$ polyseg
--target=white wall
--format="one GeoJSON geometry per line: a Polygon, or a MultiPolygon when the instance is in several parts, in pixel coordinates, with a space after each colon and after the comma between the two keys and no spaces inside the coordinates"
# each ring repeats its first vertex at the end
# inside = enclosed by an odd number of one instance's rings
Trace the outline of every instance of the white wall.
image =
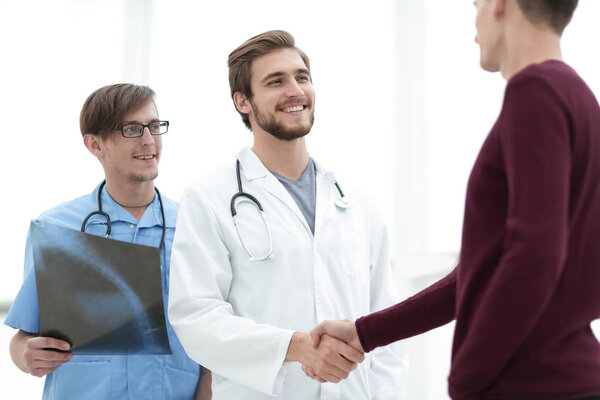
{"type": "Polygon", "coordinates": [[[0,207],[7,212],[5,224],[14,228],[0,233],[6,256],[7,275],[0,283],[0,301],[12,299],[20,286],[24,240],[30,219],[54,205],[91,191],[103,176],[97,161],[87,153],[81,142],[78,121],[80,108],[88,94],[102,85],[124,81],[148,84],[155,89],[160,116],[171,121],[170,131],[164,139],[163,159],[157,185],[167,196],[178,199],[189,181],[233,159],[240,148],[251,143],[251,134],[243,125],[230,100],[227,76],[227,55],[243,40],[264,30],[282,28],[294,33],[298,45],[310,54],[317,99],[316,124],[308,139],[311,154],[337,173],[340,184],[362,186],[378,199],[384,213],[392,213],[391,179],[393,102],[389,99],[393,86],[393,20],[391,0],[370,4],[360,1],[307,1],[301,6],[275,1],[247,1],[211,2],[155,0],[104,1],[94,0],[1,2],[0,15],[6,18],[0,26],[0,37],[16,39],[0,41],[2,63],[0,105],[4,117],[3,130],[10,146],[5,148],[0,164],[4,187],[17,189],[0,199],[0,207]],[[373,180],[369,172],[374,170],[381,171],[373,180]],[[386,84],[373,85],[385,76],[386,84]]]}

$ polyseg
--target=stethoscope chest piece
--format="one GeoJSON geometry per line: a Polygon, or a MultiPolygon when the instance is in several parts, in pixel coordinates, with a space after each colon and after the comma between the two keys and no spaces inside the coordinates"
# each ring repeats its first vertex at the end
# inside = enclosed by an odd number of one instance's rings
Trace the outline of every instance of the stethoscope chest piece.
{"type": "Polygon", "coordinates": [[[335,201],[335,205],[339,208],[344,209],[354,208],[354,204],[348,199],[344,196],[344,197],[339,198],[335,201]]]}
{"type": "Polygon", "coordinates": [[[335,201],[335,205],[339,208],[344,209],[352,208],[353,207],[353,203],[348,199],[347,198],[341,188],[337,182],[338,181],[334,181],[334,184],[339,194],[339,198],[335,201]]]}

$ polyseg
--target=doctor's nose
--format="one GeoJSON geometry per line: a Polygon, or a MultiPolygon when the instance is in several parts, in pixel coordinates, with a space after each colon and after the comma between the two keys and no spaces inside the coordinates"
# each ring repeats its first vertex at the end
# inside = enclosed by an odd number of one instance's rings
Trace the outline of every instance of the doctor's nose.
{"type": "Polygon", "coordinates": [[[144,144],[152,145],[155,141],[155,137],[152,135],[151,135],[149,127],[145,126],[144,126],[142,135],[140,138],[140,139],[143,143],[144,144]]]}
{"type": "Polygon", "coordinates": [[[297,81],[293,80],[290,84],[288,90],[286,94],[289,97],[300,97],[305,95],[304,91],[301,87],[297,81]]]}

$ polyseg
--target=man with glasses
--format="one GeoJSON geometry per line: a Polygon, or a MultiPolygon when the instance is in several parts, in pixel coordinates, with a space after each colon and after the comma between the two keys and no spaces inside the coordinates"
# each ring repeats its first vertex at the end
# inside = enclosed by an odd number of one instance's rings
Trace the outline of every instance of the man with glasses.
{"type": "MultiPolygon", "coordinates": [[[[85,217],[101,207],[111,220],[110,238],[132,243],[160,248],[164,306],[168,303],[168,282],[171,247],[175,229],[177,203],[157,194],[154,185],[162,148],[162,135],[168,132],[169,122],[160,120],[154,100],[155,94],[149,87],[130,84],[117,84],[101,88],[92,93],[84,103],[80,116],[80,127],[86,149],[100,161],[105,173],[105,181],[89,194],[48,210],[39,217],[40,221],[79,231],[85,217]]],[[[46,376],[43,399],[193,399],[198,385],[199,365],[188,358],[167,320],[167,331],[172,355],[120,355],[96,356],[71,354],[69,343],[50,337],[40,337],[39,313],[32,248],[28,235],[25,259],[24,281],[4,323],[18,330],[10,344],[10,353],[15,365],[25,372],[38,377],[46,376]]],[[[106,220],[92,218],[85,224],[87,233],[104,236],[107,224],[106,220]]]]}

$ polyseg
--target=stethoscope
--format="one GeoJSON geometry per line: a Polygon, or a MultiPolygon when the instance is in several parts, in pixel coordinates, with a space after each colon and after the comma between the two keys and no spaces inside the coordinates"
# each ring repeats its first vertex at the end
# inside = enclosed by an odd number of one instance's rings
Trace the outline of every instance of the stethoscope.
{"type": "MultiPolygon", "coordinates": [[[[111,221],[110,217],[107,213],[102,210],[101,195],[102,190],[106,183],[105,179],[100,185],[98,190],[97,199],[98,210],[92,212],[87,215],[83,221],[81,228],[81,232],[84,233],[86,229],[88,220],[95,215],[101,215],[106,219],[107,223],[105,237],[108,238],[111,232],[111,221]]],[[[163,248],[166,231],[165,217],[163,205],[161,196],[159,191],[155,187],[155,191],[158,197],[159,202],[160,206],[160,210],[163,223],[162,226],[162,234],[159,249],[163,248]]]]}
{"type": "MultiPolygon", "coordinates": [[[[264,261],[274,259],[275,257],[272,252],[272,235],[262,205],[258,199],[252,195],[243,191],[240,174],[240,162],[238,158],[236,161],[236,173],[238,188],[238,192],[232,196],[230,204],[230,209],[237,235],[245,251],[249,257],[250,262],[264,261]],[[240,233],[238,223],[236,205],[245,202],[253,204],[259,211],[266,229],[268,236],[269,247],[266,253],[262,256],[258,257],[253,255],[245,244],[240,233]],[[235,203],[238,198],[243,198],[239,202],[235,203]]],[[[343,209],[351,208],[354,205],[347,199],[337,181],[333,181],[340,197],[335,202],[336,206],[343,209]]]]}

